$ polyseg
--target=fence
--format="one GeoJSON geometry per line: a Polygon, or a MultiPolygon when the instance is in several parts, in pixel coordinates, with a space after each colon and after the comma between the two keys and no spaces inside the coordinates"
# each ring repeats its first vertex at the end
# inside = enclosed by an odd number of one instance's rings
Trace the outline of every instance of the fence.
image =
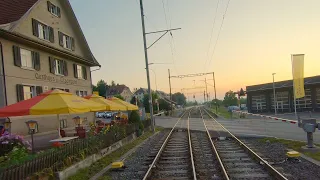
{"type": "MultiPolygon", "coordinates": [[[[34,174],[46,173],[46,175],[53,175],[53,173],[73,164],[74,162],[79,161],[85,157],[84,155],[88,156],[96,153],[100,150],[108,147],[114,143],[135,132],[136,128],[132,123],[131,125],[121,126],[113,126],[110,131],[105,134],[99,134],[95,136],[91,136],[85,139],[78,139],[71,142],[60,148],[51,150],[38,155],[36,158],[27,161],[22,164],[8,167],[2,170],[0,166],[0,179],[7,180],[19,180],[24,179],[34,174]]],[[[149,126],[151,122],[145,121],[144,122],[145,127],[149,126]]]]}

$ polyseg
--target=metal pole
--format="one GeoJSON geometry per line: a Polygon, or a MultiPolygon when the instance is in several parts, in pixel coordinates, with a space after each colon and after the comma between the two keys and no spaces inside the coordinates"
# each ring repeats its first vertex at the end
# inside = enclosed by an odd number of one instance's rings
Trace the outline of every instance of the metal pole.
{"type": "Polygon", "coordinates": [[[146,68],[147,82],[148,86],[149,100],[149,107],[150,111],[151,125],[153,132],[155,132],[153,112],[152,98],[152,94],[150,86],[149,68],[148,58],[147,51],[146,38],[145,27],[144,20],[143,5],[142,0],[140,0],[140,4],[141,20],[142,24],[143,38],[144,48],[145,60],[146,68]]]}
{"type": "Polygon", "coordinates": [[[206,93],[207,99],[206,99],[208,102],[208,97],[207,84],[206,77],[205,80],[206,89],[206,93]]]}
{"type": "Polygon", "coordinates": [[[214,71],[212,74],[213,74],[214,90],[215,96],[216,105],[215,110],[216,108],[216,114],[217,112],[217,107],[218,103],[217,105],[216,92],[215,79],[214,71]]]}
{"type": "MultiPolygon", "coordinates": [[[[293,83],[293,90],[294,104],[295,115],[296,119],[299,119],[297,114],[296,105],[296,100],[294,88],[294,80],[293,83]]],[[[293,67],[292,65],[292,76],[294,74],[293,67]]],[[[292,57],[293,57],[291,54],[291,63],[292,61],[292,57]]]]}
{"type": "Polygon", "coordinates": [[[31,136],[32,146],[32,153],[36,152],[34,150],[34,137],[33,139],[34,130],[32,128],[31,132],[31,136]]]}
{"type": "Polygon", "coordinates": [[[170,69],[168,69],[168,73],[169,77],[168,75],[169,79],[169,83],[170,93],[170,98],[171,110],[171,114],[173,110],[172,97],[171,86],[171,82],[170,69]]]}
{"type": "Polygon", "coordinates": [[[271,74],[273,75],[273,87],[274,101],[274,105],[275,115],[277,115],[277,111],[276,100],[276,96],[275,87],[274,76],[276,73],[271,74]]]}
{"type": "Polygon", "coordinates": [[[204,104],[206,102],[205,91],[204,92],[204,104]]]}

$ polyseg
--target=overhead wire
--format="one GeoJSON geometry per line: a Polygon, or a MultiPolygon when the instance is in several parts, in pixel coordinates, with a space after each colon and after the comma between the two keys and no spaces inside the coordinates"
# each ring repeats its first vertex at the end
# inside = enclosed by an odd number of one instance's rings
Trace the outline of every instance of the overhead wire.
{"type": "MultiPolygon", "coordinates": [[[[213,56],[215,52],[216,47],[220,36],[221,31],[224,21],[229,5],[230,0],[228,0],[226,8],[224,13],[223,16],[219,31],[218,30],[218,34],[213,50],[211,56],[209,60],[209,63],[208,65],[209,67],[213,58],[213,56]]],[[[206,65],[205,69],[207,67],[206,65]]]]}
{"type": "MultiPolygon", "coordinates": [[[[174,67],[174,69],[178,75],[179,73],[176,66],[175,59],[175,54],[174,56],[175,49],[173,49],[174,43],[173,45],[174,41],[173,43],[172,41],[169,37],[168,41],[169,40],[170,47],[172,60],[174,67]]],[[[169,16],[170,23],[170,27],[168,24],[168,20],[166,11],[165,4],[164,0],[162,0],[162,5],[164,13],[166,24],[166,28],[168,29],[170,28],[171,30],[171,19],[169,16]]],[[[172,39],[173,39],[173,36],[171,31],[169,31],[170,34],[172,39]]],[[[169,9],[168,6],[168,0],[167,3],[167,9],[169,9]]]]}
{"type": "Polygon", "coordinates": [[[213,23],[211,30],[210,36],[208,49],[207,52],[207,56],[204,67],[206,67],[206,65],[209,58],[210,60],[209,53],[211,45],[212,39],[213,34],[216,21],[217,13],[217,12],[219,5],[220,0],[218,0],[217,3],[214,16],[213,23]]]}

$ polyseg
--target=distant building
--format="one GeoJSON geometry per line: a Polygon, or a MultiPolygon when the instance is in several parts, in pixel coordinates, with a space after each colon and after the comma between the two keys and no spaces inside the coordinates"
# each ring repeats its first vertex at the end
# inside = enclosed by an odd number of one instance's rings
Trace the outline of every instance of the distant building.
{"type": "Polygon", "coordinates": [[[139,101],[143,101],[144,95],[147,94],[148,94],[148,89],[144,88],[140,88],[136,91],[135,91],[134,95],[139,101]]]}
{"type": "MultiPolygon", "coordinates": [[[[8,0],[1,0],[0,4],[0,107],[1,107],[32,98],[46,91],[53,89],[60,89],[81,96],[85,96],[92,93],[90,67],[100,66],[93,55],[90,49],[70,4],[68,0],[22,0],[18,1],[8,0]]],[[[10,118],[12,123],[11,132],[26,135],[28,131],[24,122],[31,119],[38,122],[38,128],[35,132],[41,132],[56,131],[59,126],[55,115],[49,116],[34,116],[14,117],[10,118]]],[[[60,128],[74,128],[74,123],[72,119],[75,115],[60,115],[60,128]]],[[[93,120],[93,113],[78,114],[87,123],[93,120]]]]}
{"type": "MultiPolygon", "coordinates": [[[[273,83],[269,83],[249,86],[246,87],[247,99],[247,104],[248,112],[258,113],[261,112],[274,112],[275,106],[277,107],[277,112],[294,112],[293,82],[292,80],[287,80],[285,81],[275,82],[276,100],[274,104],[273,83]]],[[[296,100],[296,105],[297,111],[320,111],[320,76],[315,76],[311,77],[307,77],[304,79],[305,89],[305,97],[296,100]]]]}
{"type": "Polygon", "coordinates": [[[117,95],[121,95],[125,100],[126,102],[130,102],[133,96],[133,94],[129,88],[130,87],[128,87],[124,85],[115,85],[117,86],[112,86],[108,88],[106,93],[106,97],[109,98],[113,97],[117,95]]]}

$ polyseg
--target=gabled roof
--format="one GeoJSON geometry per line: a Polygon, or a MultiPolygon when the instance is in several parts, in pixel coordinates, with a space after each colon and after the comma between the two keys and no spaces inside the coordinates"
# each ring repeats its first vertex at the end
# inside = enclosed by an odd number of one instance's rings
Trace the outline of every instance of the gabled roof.
{"type": "Polygon", "coordinates": [[[5,24],[13,22],[19,20],[35,3],[39,0],[0,0],[0,24],[5,24]]]}
{"type": "Polygon", "coordinates": [[[130,90],[127,86],[123,85],[118,85],[114,86],[110,86],[107,91],[106,94],[108,96],[112,96],[121,94],[125,89],[129,89],[130,90]]]}
{"type": "Polygon", "coordinates": [[[134,94],[138,94],[142,93],[143,94],[148,93],[148,89],[144,88],[141,88],[137,90],[134,94]]]}
{"type": "MultiPolygon", "coordinates": [[[[249,92],[260,91],[264,90],[273,89],[273,83],[265,83],[267,84],[263,84],[248,86],[246,87],[246,91],[249,92]]],[[[313,77],[308,77],[304,78],[304,84],[307,85],[316,84],[320,84],[320,76],[311,76],[313,77]]],[[[283,81],[275,82],[275,88],[293,87],[293,80],[287,80],[283,81]]]]}
{"type": "MultiPolygon", "coordinates": [[[[37,2],[42,0],[0,0],[0,28],[2,26],[1,25],[5,25],[11,23],[9,30],[5,29],[7,28],[2,28],[7,31],[9,32],[7,33],[17,34],[13,32],[14,27],[19,23],[12,23],[15,22],[19,22],[19,21],[24,19],[23,16],[24,16],[29,12],[27,11],[31,11],[34,6],[37,2]]],[[[79,23],[75,15],[69,0],[61,0],[61,4],[64,4],[71,11],[67,12],[69,13],[69,17],[73,18],[76,25],[77,26],[76,31],[81,35],[84,42],[84,44],[90,53],[92,57],[88,59],[93,62],[91,64],[95,66],[100,66],[99,62],[96,60],[92,53],[84,35],[79,23]]],[[[22,38],[27,38],[22,35],[18,35],[22,38]]]]}

